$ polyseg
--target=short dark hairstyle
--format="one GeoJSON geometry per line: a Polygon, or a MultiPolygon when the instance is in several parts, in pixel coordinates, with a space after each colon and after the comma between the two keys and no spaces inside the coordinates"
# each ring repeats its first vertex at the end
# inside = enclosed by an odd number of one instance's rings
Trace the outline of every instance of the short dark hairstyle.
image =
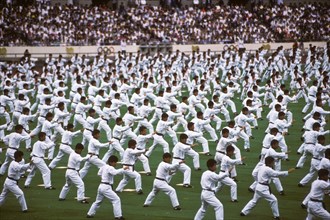
{"type": "Polygon", "coordinates": [[[180,134],[180,140],[187,139],[188,139],[188,134],[187,136],[184,132],[183,134],[180,134]]]}
{"type": "Polygon", "coordinates": [[[328,176],[329,175],[329,171],[326,169],[320,169],[318,172],[318,176],[319,178],[324,176],[328,176]]]}
{"type": "Polygon", "coordinates": [[[116,124],[118,124],[121,120],[122,122],[122,118],[121,117],[117,117],[116,120],[116,124]]]}
{"type": "Polygon", "coordinates": [[[320,123],[316,122],[315,122],[312,127],[313,129],[313,130],[317,128],[320,128],[321,127],[320,123]]]}
{"type": "Polygon", "coordinates": [[[273,139],[270,144],[272,146],[273,146],[279,143],[279,141],[275,139],[273,139]]]}
{"type": "Polygon", "coordinates": [[[330,156],[330,148],[328,148],[327,150],[326,148],[324,155],[325,153],[325,158],[328,158],[329,160],[330,156]]]}
{"type": "Polygon", "coordinates": [[[96,111],[92,108],[88,110],[88,113],[91,114],[95,113],[96,111]]]}
{"type": "Polygon", "coordinates": [[[325,140],[325,136],[323,135],[319,135],[317,139],[319,141],[317,142],[324,141],[325,140]]]}
{"type": "Polygon", "coordinates": [[[139,129],[140,134],[143,130],[147,129],[145,126],[141,126],[139,129]]]}
{"type": "Polygon", "coordinates": [[[218,163],[213,159],[209,159],[206,164],[208,168],[209,169],[218,163]]]}
{"type": "Polygon", "coordinates": [[[226,133],[229,133],[229,130],[227,128],[223,128],[225,129],[222,129],[222,135],[226,133]]]}
{"type": "Polygon", "coordinates": [[[164,153],[163,155],[163,159],[168,158],[172,158],[172,155],[169,153],[164,153]]]}
{"type": "Polygon", "coordinates": [[[128,147],[130,148],[136,145],[138,143],[133,139],[132,139],[128,141],[128,147]]]}
{"type": "Polygon", "coordinates": [[[275,127],[270,129],[270,133],[278,133],[278,129],[275,127]]]}
{"type": "Polygon", "coordinates": [[[75,147],[75,149],[84,149],[84,145],[80,143],[77,143],[75,147]]]}
{"type": "Polygon", "coordinates": [[[118,162],[118,157],[114,155],[111,155],[108,159],[108,164],[115,162],[118,162]]]}
{"type": "Polygon", "coordinates": [[[161,116],[162,119],[168,118],[168,114],[167,113],[163,113],[161,116]]]}
{"type": "Polygon", "coordinates": [[[23,129],[23,126],[19,124],[18,123],[15,127],[15,131],[17,131],[23,129]]]}
{"type": "Polygon", "coordinates": [[[46,133],[44,132],[39,132],[38,137],[38,138],[40,141],[41,137],[45,137],[46,135],[46,133]]]}
{"type": "Polygon", "coordinates": [[[92,136],[94,136],[100,133],[100,130],[96,129],[92,131],[92,136]]]}
{"type": "Polygon", "coordinates": [[[24,154],[22,151],[18,150],[16,152],[15,150],[14,157],[15,159],[19,159],[18,158],[23,156],[24,154]]]}
{"type": "Polygon", "coordinates": [[[68,129],[74,128],[74,125],[72,123],[68,123],[67,128],[68,129]]]}
{"type": "Polygon", "coordinates": [[[265,164],[268,165],[272,164],[275,160],[273,157],[269,156],[265,158],[265,164]]]}
{"type": "Polygon", "coordinates": [[[228,153],[229,152],[234,152],[235,148],[231,145],[228,145],[226,148],[226,152],[228,153]]]}

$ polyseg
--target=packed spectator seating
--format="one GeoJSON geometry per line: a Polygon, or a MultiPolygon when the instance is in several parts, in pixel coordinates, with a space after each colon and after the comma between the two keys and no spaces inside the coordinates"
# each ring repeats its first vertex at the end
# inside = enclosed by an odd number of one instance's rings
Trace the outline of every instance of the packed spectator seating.
{"type": "Polygon", "coordinates": [[[207,9],[203,9],[191,7],[169,8],[145,6],[126,8],[121,7],[116,11],[103,7],[63,5],[52,6],[39,4],[27,7],[17,6],[11,7],[7,6],[2,8],[0,16],[0,46],[29,45],[57,45],[61,44],[70,45],[110,45],[119,44],[122,39],[126,40],[128,45],[137,45],[155,43],[192,44],[190,43],[206,44],[229,43],[241,41],[248,43],[281,42],[290,41],[324,41],[330,39],[330,31],[329,27],[330,15],[329,5],[317,4],[268,6],[255,4],[251,9],[240,6],[212,6],[207,9]]]}

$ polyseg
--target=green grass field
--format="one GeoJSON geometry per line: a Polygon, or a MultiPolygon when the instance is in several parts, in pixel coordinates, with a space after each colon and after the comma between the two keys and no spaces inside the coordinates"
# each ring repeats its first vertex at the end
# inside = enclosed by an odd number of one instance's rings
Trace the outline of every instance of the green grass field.
{"type": "MultiPolygon", "coordinates": [[[[76,187],[72,187],[65,201],[57,201],[60,191],[65,182],[65,169],[56,169],[52,171],[52,183],[56,190],[47,190],[37,185],[42,184],[42,178],[38,171],[29,189],[24,189],[23,186],[25,179],[20,180],[19,185],[23,189],[29,209],[29,213],[21,213],[19,203],[11,193],[6,202],[0,209],[0,220],[11,220],[22,219],[26,220],[63,219],[85,219],[88,210],[95,199],[100,179],[97,175],[97,167],[92,167],[84,180],[86,189],[86,196],[90,198],[90,204],[81,204],[76,201],[76,187]]],[[[176,189],[182,211],[176,211],[172,209],[169,198],[160,192],[150,207],[143,209],[143,203],[151,189],[155,175],[155,171],[163,153],[161,146],[155,149],[149,162],[154,176],[142,174],[143,195],[138,195],[134,192],[124,192],[119,195],[121,199],[123,215],[126,219],[151,219],[156,220],[167,219],[192,219],[200,206],[200,179],[202,172],[206,170],[206,162],[210,157],[200,154],[200,159],[202,171],[192,171],[192,182],[193,188],[184,188],[175,184],[182,183],[183,175],[179,171],[172,179],[171,184],[176,189]]],[[[224,186],[217,196],[224,205],[224,213],[225,219],[273,219],[272,212],[267,202],[262,199],[249,216],[242,217],[239,215],[241,210],[254,194],[247,191],[248,187],[253,181],[251,173],[258,160],[258,156],[260,152],[265,129],[267,125],[267,120],[259,121],[259,130],[252,129],[255,139],[251,139],[251,152],[243,152],[243,141],[240,139],[237,145],[242,149],[242,156],[246,157],[246,166],[238,166],[238,203],[230,203],[230,196],[229,187],[224,186]]],[[[310,158],[303,169],[297,170],[285,178],[281,179],[285,192],[284,196],[279,195],[272,183],[273,192],[278,199],[281,219],[305,219],[307,212],[300,207],[302,201],[309,191],[310,184],[302,188],[298,188],[297,183],[309,170],[310,158]]],[[[285,137],[290,151],[289,157],[290,161],[282,161],[282,170],[286,170],[295,166],[300,156],[295,153],[301,142],[300,138],[302,134],[301,130],[303,125],[301,110],[305,102],[301,99],[299,103],[289,104],[289,109],[293,112],[294,124],[289,130],[290,135],[285,137]]],[[[114,219],[110,201],[105,200],[93,219],[114,219]]],[[[204,219],[215,219],[213,208],[209,208],[204,219]]],[[[215,154],[216,143],[209,141],[211,153],[215,154]]],[[[142,164],[138,161],[136,165],[136,170],[143,171],[142,164]]],[[[187,164],[192,168],[192,161],[191,157],[186,157],[187,164]]],[[[126,188],[134,189],[134,183],[132,179],[126,188]]],[[[235,97],[238,112],[241,108],[240,101],[235,97]]],[[[114,187],[121,180],[122,176],[116,176],[114,187]]],[[[0,189],[2,189],[5,176],[0,178],[0,189]]],[[[67,156],[58,166],[66,166],[67,156]]],[[[330,207],[330,197],[326,196],[325,202],[330,207]]],[[[28,159],[29,153],[25,151],[25,147],[21,147],[25,153],[25,158],[28,159]]],[[[268,112],[268,107],[264,107],[263,118],[268,112]]],[[[0,155],[0,161],[4,161],[5,152],[0,155]]],[[[78,136],[73,143],[80,141],[82,137],[78,136]]],[[[167,136],[171,150],[173,145],[167,136]]],[[[101,156],[105,153],[106,149],[101,149],[101,156]]],[[[105,141],[105,136],[103,132],[101,141],[105,141]]],[[[201,145],[195,150],[202,151],[201,145]]],[[[326,140],[329,144],[329,134],[326,140]]],[[[88,152],[85,148],[83,155],[88,152]]],[[[119,163],[117,168],[121,167],[119,163]]]]}

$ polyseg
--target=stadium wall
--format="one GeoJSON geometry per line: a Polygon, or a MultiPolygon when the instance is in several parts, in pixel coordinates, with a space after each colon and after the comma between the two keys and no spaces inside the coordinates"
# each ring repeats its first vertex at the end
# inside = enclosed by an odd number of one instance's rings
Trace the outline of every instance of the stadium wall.
{"type": "MultiPolygon", "coordinates": [[[[121,47],[117,45],[114,46],[111,45],[107,46],[67,46],[45,47],[19,46],[21,47],[0,47],[0,58],[20,58],[24,53],[27,49],[34,57],[43,58],[47,56],[51,53],[55,56],[61,54],[65,57],[71,57],[74,53],[82,54],[86,54],[86,56],[95,56],[99,52],[109,51],[108,52],[110,56],[117,52],[121,50],[121,47]]],[[[183,52],[190,52],[197,47],[202,51],[206,51],[209,49],[216,52],[223,51],[227,47],[232,47],[231,44],[203,44],[199,45],[198,44],[194,45],[170,45],[171,51],[179,50],[183,52]]],[[[274,50],[280,46],[282,46],[286,49],[292,48],[293,42],[289,43],[285,43],[255,44],[245,44],[244,47],[249,51],[254,51],[263,46],[271,50],[274,50]]],[[[153,45],[147,45],[143,46],[126,46],[126,52],[131,52],[135,53],[139,50],[152,50],[155,52],[160,49],[163,53],[167,51],[161,50],[165,48],[168,49],[169,45],[153,45]]],[[[304,48],[306,48],[311,44],[318,47],[324,47],[326,44],[326,42],[304,42],[304,48]]]]}

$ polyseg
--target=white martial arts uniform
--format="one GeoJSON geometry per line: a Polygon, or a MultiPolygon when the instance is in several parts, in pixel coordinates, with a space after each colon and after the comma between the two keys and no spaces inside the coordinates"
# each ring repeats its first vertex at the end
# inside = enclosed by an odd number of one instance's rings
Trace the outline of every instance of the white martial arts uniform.
{"type": "Polygon", "coordinates": [[[179,206],[179,204],[177,196],[176,191],[173,187],[169,185],[169,182],[171,178],[171,170],[174,170],[178,168],[179,164],[177,163],[170,164],[163,161],[158,165],[158,167],[156,171],[156,177],[153,183],[153,188],[152,190],[147,197],[144,203],[144,205],[150,205],[160,190],[170,197],[171,203],[173,207],[179,206]]]}
{"type": "Polygon", "coordinates": [[[223,220],[224,218],[223,204],[217,199],[215,192],[217,183],[223,179],[224,178],[228,177],[228,174],[224,173],[218,174],[209,170],[206,170],[202,175],[200,183],[202,188],[201,196],[201,200],[202,204],[200,208],[196,214],[194,218],[194,220],[200,220],[204,218],[207,208],[209,205],[213,207],[215,211],[215,216],[216,220],[223,220]]]}
{"type": "Polygon", "coordinates": [[[89,210],[87,214],[89,216],[94,216],[96,212],[96,211],[100,206],[104,198],[107,198],[112,203],[113,207],[113,211],[115,218],[118,218],[122,216],[121,201],[119,197],[112,189],[113,180],[115,175],[122,174],[124,170],[123,169],[119,169],[117,170],[113,167],[109,165],[105,165],[99,170],[98,175],[101,176],[101,182],[98,188],[98,190],[96,200],[92,205],[89,210]]]}

